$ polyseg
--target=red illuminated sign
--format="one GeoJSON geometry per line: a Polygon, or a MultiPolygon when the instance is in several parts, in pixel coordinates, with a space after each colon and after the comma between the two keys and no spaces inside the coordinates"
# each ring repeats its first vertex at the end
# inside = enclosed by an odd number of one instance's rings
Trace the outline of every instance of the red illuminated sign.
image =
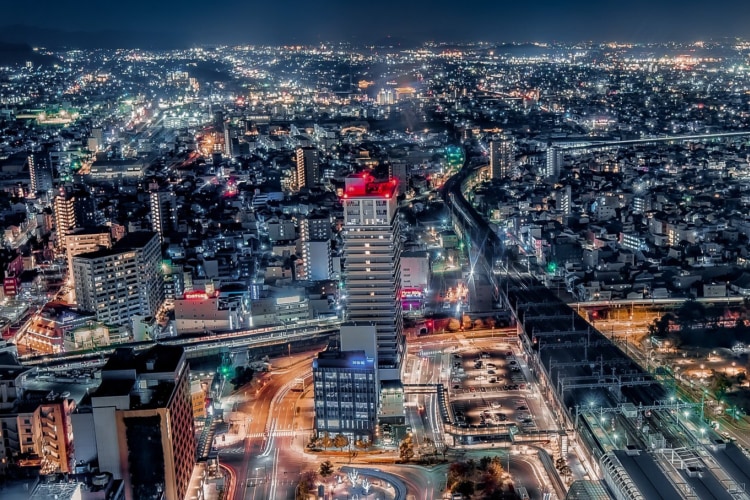
{"type": "Polygon", "coordinates": [[[20,283],[19,279],[16,277],[9,277],[4,279],[3,286],[3,291],[6,296],[15,296],[18,294],[20,283]]]}

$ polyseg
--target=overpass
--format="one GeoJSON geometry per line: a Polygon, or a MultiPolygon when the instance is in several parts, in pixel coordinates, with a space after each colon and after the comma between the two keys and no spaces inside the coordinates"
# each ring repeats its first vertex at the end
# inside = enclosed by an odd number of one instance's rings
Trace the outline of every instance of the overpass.
{"type": "Polygon", "coordinates": [[[26,366],[42,366],[49,369],[56,367],[71,369],[82,367],[89,367],[103,364],[103,360],[118,348],[132,348],[136,350],[145,350],[157,344],[178,345],[184,347],[187,359],[192,359],[220,354],[233,349],[248,348],[260,348],[314,340],[318,342],[339,332],[340,320],[333,318],[331,319],[300,321],[292,326],[280,325],[252,329],[218,332],[207,332],[201,335],[183,336],[164,339],[116,344],[105,347],[82,351],[35,356],[20,356],[19,361],[26,366]]]}
{"type": "Polygon", "coordinates": [[[651,138],[616,141],[607,141],[593,142],[587,145],[567,146],[555,146],[564,151],[569,151],[587,149],[596,149],[611,148],[643,144],[649,144],[675,142],[680,142],[696,140],[715,139],[750,136],[750,131],[742,131],[738,132],[733,132],[713,133],[659,137],[651,138]]]}
{"type": "MultiPolygon", "coordinates": [[[[612,306],[616,307],[629,306],[653,306],[657,305],[674,306],[678,306],[684,303],[688,299],[684,297],[677,297],[673,298],[630,299],[600,300],[602,301],[592,301],[572,302],[567,304],[573,309],[583,308],[587,308],[607,307],[612,306]]],[[[747,297],[739,296],[725,296],[723,297],[702,297],[691,299],[701,303],[743,303],[747,297]]]]}

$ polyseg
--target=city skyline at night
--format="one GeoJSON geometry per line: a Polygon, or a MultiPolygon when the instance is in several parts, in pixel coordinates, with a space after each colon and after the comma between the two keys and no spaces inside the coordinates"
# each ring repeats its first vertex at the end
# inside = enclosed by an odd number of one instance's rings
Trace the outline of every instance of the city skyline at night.
{"type": "Polygon", "coordinates": [[[0,32],[0,41],[25,42],[50,46],[113,47],[119,43],[125,47],[179,47],[218,43],[241,44],[304,44],[341,41],[358,44],[387,43],[410,45],[429,40],[441,42],[561,42],[602,41],[651,42],[708,40],[750,36],[750,30],[743,21],[750,16],[750,6],[744,2],[721,0],[716,2],[664,0],[653,2],[642,0],[624,3],[607,2],[538,0],[530,3],[507,1],[488,2],[476,1],[460,4],[443,0],[435,2],[327,2],[312,4],[296,0],[272,3],[226,0],[219,9],[197,0],[151,3],[143,0],[106,4],[85,1],[74,9],[63,2],[40,0],[32,11],[19,2],[3,6],[3,28],[0,32]]]}
{"type": "Polygon", "coordinates": [[[3,5],[0,32],[0,487],[2,500],[344,500],[529,500],[750,499],[750,381],[750,27],[750,5],[731,1],[535,2],[264,2],[78,2],[3,5]]]}

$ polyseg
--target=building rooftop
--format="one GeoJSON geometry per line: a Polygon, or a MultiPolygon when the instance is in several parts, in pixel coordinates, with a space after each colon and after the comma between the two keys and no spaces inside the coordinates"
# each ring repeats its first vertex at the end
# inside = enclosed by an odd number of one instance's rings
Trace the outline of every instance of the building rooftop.
{"type": "Polygon", "coordinates": [[[136,354],[133,349],[127,348],[118,348],[110,357],[102,369],[103,378],[106,378],[107,372],[135,369],[137,374],[148,373],[160,373],[175,372],[178,368],[180,362],[184,354],[184,349],[179,346],[172,346],[158,344],[145,351],[136,354]]]}
{"type": "Polygon", "coordinates": [[[76,259],[80,258],[95,259],[143,248],[152,238],[156,236],[156,233],[149,231],[137,231],[135,232],[129,233],[121,239],[111,248],[98,250],[81,254],[75,257],[76,259]]]}
{"type": "Polygon", "coordinates": [[[647,499],[680,500],[682,497],[669,480],[664,474],[651,456],[645,453],[632,454],[623,450],[612,451],[643,497],[647,499]]]}
{"type": "Polygon", "coordinates": [[[62,482],[53,482],[49,483],[43,482],[38,483],[31,493],[29,497],[30,500],[71,500],[81,498],[81,484],[76,482],[62,482]]]}
{"type": "Polygon", "coordinates": [[[396,179],[385,181],[377,180],[367,172],[346,177],[345,182],[344,198],[363,198],[380,197],[388,199],[397,197],[397,189],[398,183],[396,179]]]}
{"type": "Polygon", "coordinates": [[[336,348],[329,348],[318,353],[317,357],[313,361],[313,368],[331,368],[374,369],[374,362],[372,359],[368,360],[363,350],[346,351],[341,351],[336,348]]]}
{"type": "Polygon", "coordinates": [[[97,398],[119,396],[124,396],[130,394],[135,382],[133,379],[116,379],[111,378],[107,379],[103,379],[99,386],[91,395],[92,398],[97,398]]]}

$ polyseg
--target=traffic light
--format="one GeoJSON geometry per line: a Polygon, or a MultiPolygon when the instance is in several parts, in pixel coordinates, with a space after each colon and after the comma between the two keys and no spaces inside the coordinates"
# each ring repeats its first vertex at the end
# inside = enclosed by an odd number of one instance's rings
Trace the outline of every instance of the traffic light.
{"type": "Polygon", "coordinates": [[[557,264],[554,262],[550,262],[547,266],[547,270],[549,274],[555,274],[555,273],[557,269],[557,264]]]}

